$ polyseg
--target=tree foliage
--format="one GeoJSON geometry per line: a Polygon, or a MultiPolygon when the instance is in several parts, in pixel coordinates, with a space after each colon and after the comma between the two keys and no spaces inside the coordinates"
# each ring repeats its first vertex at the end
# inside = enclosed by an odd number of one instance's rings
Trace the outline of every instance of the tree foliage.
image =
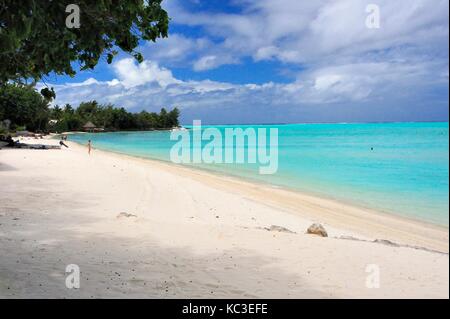
{"type": "Polygon", "coordinates": [[[14,130],[19,127],[23,127],[31,131],[50,131],[54,132],[73,131],[81,130],[88,121],[93,122],[96,126],[101,127],[108,131],[125,130],[142,130],[165,129],[171,128],[180,125],[178,120],[180,113],[176,107],[169,112],[163,107],[159,113],[143,111],[139,113],[132,113],[127,111],[122,107],[116,107],[111,104],[102,105],[95,101],[83,102],[77,108],[73,108],[69,103],[61,107],[57,105],[53,107],[49,107],[49,100],[45,98],[30,86],[19,84],[14,84],[8,83],[0,87],[0,121],[7,120],[11,121],[11,129],[14,130]]]}
{"type": "MultiPolygon", "coordinates": [[[[18,81],[26,79],[38,80],[43,76],[52,73],[74,76],[76,72],[73,67],[73,62],[79,62],[81,69],[93,69],[103,55],[110,64],[117,53],[116,47],[131,54],[141,63],[142,55],[135,50],[140,40],[155,41],[158,37],[167,37],[169,19],[167,13],[161,7],[162,0],[123,0],[119,1],[109,0],[60,0],[56,1],[42,0],[0,0],[0,84],[11,80],[18,81]],[[73,3],[80,7],[80,28],[67,28],[66,23],[67,14],[66,7],[73,3]]],[[[48,94],[52,92],[46,91],[41,94],[48,94]]]]}
{"type": "Polygon", "coordinates": [[[25,127],[30,130],[34,131],[45,130],[49,117],[49,100],[40,95],[35,89],[27,85],[15,84],[7,84],[5,85],[0,85],[0,121],[7,119],[11,121],[11,128],[15,129],[18,127],[25,127]]]}
{"type": "Polygon", "coordinates": [[[176,108],[168,112],[165,108],[162,108],[160,113],[143,111],[139,113],[131,113],[122,108],[117,108],[110,104],[102,105],[95,101],[83,102],[74,110],[68,103],[62,108],[56,105],[51,111],[50,118],[59,122],[51,129],[59,132],[66,131],[81,130],[84,124],[89,121],[95,124],[96,126],[101,127],[108,131],[121,130],[142,130],[165,129],[171,128],[179,125],[179,110],[176,108]]]}

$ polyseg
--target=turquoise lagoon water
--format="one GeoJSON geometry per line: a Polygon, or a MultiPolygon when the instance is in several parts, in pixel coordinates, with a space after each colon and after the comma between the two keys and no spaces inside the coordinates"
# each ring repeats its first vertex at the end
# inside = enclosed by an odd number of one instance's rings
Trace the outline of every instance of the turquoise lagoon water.
{"type": "MultiPolygon", "coordinates": [[[[259,175],[258,170],[259,164],[188,164],[196,167],[310,193],[384,211],[447,226],[449,219],[449,145],[448,122],[444,123],[380,123],[358,124],[311,124],[215,126],[203,126],[203,128],[214,127],[223,132],[225,128],[277,128],[279,137],[279,161],[277,173],[272,175],[259,175]]],[[[170,161],[170,149],[177,141],[170,141],[170,132],[162,131],[152,132],[132,132],[81,134],[70,136],[71,140],[84,144],[90,138],[96,148],[142,157],[166,161],[170,161]]]]}

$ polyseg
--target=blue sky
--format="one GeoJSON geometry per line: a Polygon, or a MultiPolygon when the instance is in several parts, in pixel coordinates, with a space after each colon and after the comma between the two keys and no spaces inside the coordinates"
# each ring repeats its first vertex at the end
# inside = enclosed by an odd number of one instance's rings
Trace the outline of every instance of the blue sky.
{"type": "Polygon", "coordinates": [[[82,101],[93,100],[125,107],[131,111],[157,111],[162,107],[170,108],[176,106],[181,109],[183,124],[198,118],[209,124],[238,123],[348,122],[387,121],[448,121],[449,73],[449,29],[448,0],[324,0],[310,1],[288,0],[164,0],[163,4],[171,18],[169,39],[159,39],[156,43],[142,43],[139,49],[146,60],[141,65],[122,52],[111,65],[101,62],[94,71],[80,72],[75,78],[51,76],[45,79],[46,84],[55,87],[58,104],[70,103],[75,106],[82,101]],[[380,10],[380,28],[371,29],[366,27],[366,5],[376,3],[380,10]]]}

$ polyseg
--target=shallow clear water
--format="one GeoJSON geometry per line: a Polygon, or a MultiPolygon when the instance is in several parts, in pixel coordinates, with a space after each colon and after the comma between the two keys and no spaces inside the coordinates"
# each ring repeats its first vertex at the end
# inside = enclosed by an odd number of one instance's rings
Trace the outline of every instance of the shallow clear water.
{"type": "MultiPolygon", "coordinates": [[[[197,167],[295,189],[384,211],[448,226],[449,192],[449,146],[448,123],[375,123],[370,124],[304,124],[244,126],[238,127],[271,128],[278,128],[279,138],[279,167],[277,173],[272,175],[259,175],[257,164],[191,164],[197,167]]],[[[82,134],[70,136],[71,140],[85,144],[90,138],[96,148],[160,160],[169,161],[169,151],[176,141],[170,141],[170,132],[121,132],[116,133],[82,134]]],[[[238,126],[213,126],[222,131],[226,128],[232,128],[238,126]]]]}

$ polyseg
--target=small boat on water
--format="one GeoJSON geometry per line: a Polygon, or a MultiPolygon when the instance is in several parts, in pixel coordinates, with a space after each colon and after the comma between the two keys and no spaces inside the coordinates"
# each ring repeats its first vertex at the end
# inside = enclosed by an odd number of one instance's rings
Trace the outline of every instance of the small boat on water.
{"type": "Polygon", "coordinates": [[[188,129],[184,127],[180,126],[179,127],[175,127],[171,129],[172,132],[179,131],[188,131],[188,129]]]}

